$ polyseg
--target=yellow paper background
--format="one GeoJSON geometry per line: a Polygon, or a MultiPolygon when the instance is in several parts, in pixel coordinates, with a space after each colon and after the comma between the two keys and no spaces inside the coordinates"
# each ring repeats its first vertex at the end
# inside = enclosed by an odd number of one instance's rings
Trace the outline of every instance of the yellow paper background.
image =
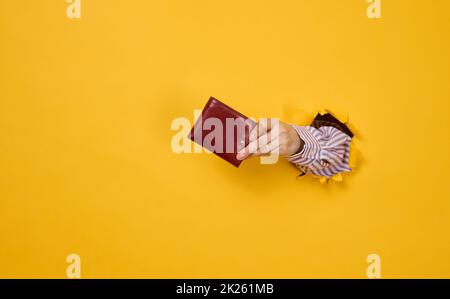
{"type": "Polygon", "coordinates": [[[450,188],[449,177],[450,79],[449,1],[383,0],[381,20],[367,19],[365,0],[282,0],[278,1],[244,0],[178,0],[82,1],[82,17],[78,20],[67,19],[64,0],[16,1],[0,0],[0,277],[66,277],[66,256],[74,252],[81,257],[82,277],[245,278],[366,277],[366,257],[373,252],[381,256],[382,277],[450,277],[450,188]],[[193,118],[192,110],[201,108],[212,95],[250,116],[284,117],[297,109],[311,114],[324,107],[348,116],[360,138],[358,146],[362,154],[356,174],[345,177],[344,183],[325,186],[310,178],[295,179],[298,172],[286,162],[265,166],[252,159],[236,169],[212,155],[175,155],[170,149],[172,119],[179,117],[193,118]]]}

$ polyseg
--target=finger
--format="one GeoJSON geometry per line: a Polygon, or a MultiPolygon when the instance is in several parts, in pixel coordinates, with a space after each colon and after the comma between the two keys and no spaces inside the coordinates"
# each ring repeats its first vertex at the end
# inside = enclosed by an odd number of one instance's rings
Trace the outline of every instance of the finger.
{"type": "Polygon", "coordinates": [[[267,154],[279,148],[279,139],[277,135],[271,143],[271,137],[269,133],[266,133],[258,138],[258,139],[251,142],[245,148],[240,151],[236,157],[239,160],[243,160],[248,158],[251,156],[258,156],[267,154]]]}
{"type": "Polygon", "coordinates": [[[251,142],[257,139],[258,137],[258,123],[251,131],[249,135],[249,141],[251,142]]]}
{"type": "Polygon", "coordinates": [[[267,130],[266,126],[262,123],[258,123],[253,129],[250,134],[249,139],[250,142],[257,140],[259,137],[267,132],[267,130]]]}
{"type": "Polygon", "coordinates": [[[253,154],[258,152],[258,149],[260,145],[265,145],[270,141],[264,141],[269,139],[268,138],[270,137],[266,136],[269,134],[265,134],[261,136],[250,142],[249,143],[246,147],[239,151],[236,157],[239,160],[243,160],[247,158],[253,154]]]}
{"type": "Polygon", "coordinates": [[[236,155],[236,159],[239,160],[243,160],[249,157],[250,155],[249,151],[246,148],[242,150],[236,155]]]}
{"type": "Polygon", "coordinates": [[[258,139],[256,139],[248,144],[246,147],[239,151],[236,157],[239,160],[243,160],[249,157],[252,153],[256,153],[258,148],[258,139]]]}
{"type": "Polygon", "coordinates": [[[250,141],[254,141],[255,140],[259,137],[270,131],[271,125],[270,119],[266,119],[264,118],[259,121],[252,131],[250,135],[250,141]]]}
{"type": "MultiPolygon", "coordinates": [[[[249,138],[249,144],[244,148],[239,151],[236,157],[239,160],[243,160],[257,153],[260,155],[264,154],[258,149],[261,147],[266,147],[271,141],[273,137],[274,141],[277,137],[278,139],[278,134],[272,134],[272,132],[278,132],[279,122],[272,119],[261,119],[261,121],[251,130],[249,138]]],[[[269,153],[273,146],[268,148],[269,153]]]]}
{"type": "Polygon", "coordinates": [[[252,156],[258,156],[267,155],[277,151],[279,152],[280,145],[279,138],[277,138],[267,144],[263,145],[262,145],[258,148],[257,152],[252,154],[252,156]]]}

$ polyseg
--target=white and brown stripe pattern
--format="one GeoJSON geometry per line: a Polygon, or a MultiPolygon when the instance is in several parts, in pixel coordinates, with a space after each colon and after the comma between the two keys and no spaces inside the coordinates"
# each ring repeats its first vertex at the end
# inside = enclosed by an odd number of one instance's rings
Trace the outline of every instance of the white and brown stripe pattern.
{"type": "Polygon", "coordinates": [[[352,171],[349,165],[350,144],[352,138],[334,127],[328,126],[321,127],[317,129],[310,126],[300,126],[292,125],[297,132],[304,143],[303,149],[299,153],[289,157],[287,159],[305,173],[308,173],[329,178],[339,173],[352,171]]]}

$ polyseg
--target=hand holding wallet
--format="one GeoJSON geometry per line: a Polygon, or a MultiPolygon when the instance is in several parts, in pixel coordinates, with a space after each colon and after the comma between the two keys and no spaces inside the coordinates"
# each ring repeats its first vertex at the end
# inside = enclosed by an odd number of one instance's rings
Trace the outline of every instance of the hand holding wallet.
{"type": "Polygon", "coordinates": [[[189,135],[190,139],[238,168],[242,161],[236,158],[237,152],[249,144],[249,134],[256,125],[256,123],[239,112],[216,99],[211,97],[205,106],[200,117],[196,122],[189,135]]]}

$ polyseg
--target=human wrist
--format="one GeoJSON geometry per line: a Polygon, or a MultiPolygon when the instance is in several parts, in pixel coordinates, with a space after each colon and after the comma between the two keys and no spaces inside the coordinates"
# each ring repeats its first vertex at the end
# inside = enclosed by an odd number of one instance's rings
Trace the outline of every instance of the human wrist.
{"type": "Polygon", "coordinates": [[[297,131],[294,126],[295,125],[290,125],[289,136],[289,140],[290,146],[289,144],[289,149],[286,156],[288,157],[293,156],[298,154],[302,151],[304,146],[304,142],[300,137],[297,131]]]}

